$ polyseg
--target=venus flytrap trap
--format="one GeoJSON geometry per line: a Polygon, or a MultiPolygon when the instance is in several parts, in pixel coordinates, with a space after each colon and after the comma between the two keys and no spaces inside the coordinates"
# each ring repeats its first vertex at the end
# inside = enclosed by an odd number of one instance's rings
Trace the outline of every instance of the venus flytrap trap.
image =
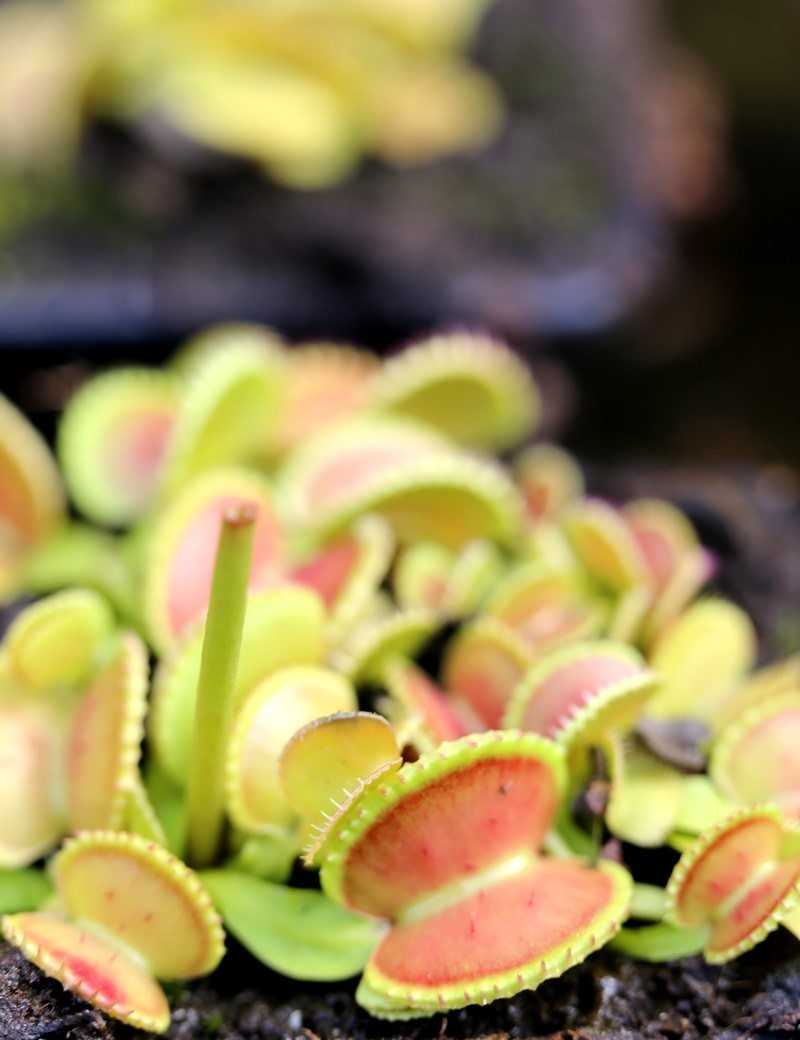
{"type": "Polygon", "coordinates": [[[748,805],[769,802],[778,806],[787,817],[796,820],[800,818],[800,766],[796,753],[800,736],[800,687],[786,692],[774,694],[753,706],[722,730],[712,748],[708,771],[720,792],[735,803],[748,805]]]}
{"type": "Polygon", "coordinates": [[[10,803],[3,817],[0,862],[4,867],[28,866],[54,847],[63,835],[76,828],[113,828],[123,824],[129,793],[138,779],[138,765],[145,712],[148,675],[146,649],[134,632],[116,631],[110,611],[102,599],[88,590],[71,590],[39,601],[20,613],[7,631],[2,648],[2,677],[0,681],[0,745],[2,749],[2,788],[10,803]]]}
{"type": "Polygon", "coordinates": [[[736,955],[781,921],[796,932],[800,847],[795,830],[798,667],[794,658],[753,671],[757,648],[752,623],[738,607],[700,594],[714,567],[687,520],[668,502],[645,500],[619,505],[586,497],[580,467],[555,445],[529,445],[503,466],[488,453],[512,450],[536,429],[539,393],[520,360],[492,337],[460,331],[427,337],[386,363],[339,343],[291,347],[268,330],[238,323],[195,336],[164,373],[123,370],[87,383],[68,406],[57,442],[67,484],[87,521],[64,525],[59,476],[51,460],[41,488],[29,474],[29,442],[47,451],[18,415],[0,429],[0,514],[32,534],[14,543],[12,592],[59,590],[20,612],[0,647],[0,792],[11,807],[0,822],[0,900],[7,936],[47,971],[112,1014],[155,1031],[167,1028],[168,1006],[155,978],[190,977],[212,969],[221,954],[219,912],[228,930],[259,960],[293,979],[338,980],[364,972],[356,997],[373,1015],[403,1019],[511,995],[566,970],[610,939],[629,954],[655,960],[702,951],[713,962],[736,955]],[[631,846],[682,855],[666,891],[625,868],[631,846]],[[160,944],[184,944],[184,958],[160,957],[160,944]],[[301,862],[321,874],[294,888],[301,862]],[[50,853],[54,893],[37,863],[50,853]],[[149,704],[146,638],[155,658],[149,704]],[[141,902],[152,889],[160,923],[141,902]]]}
{"type": "MultiPolygon", "coordinates": [[[[260,961],[293,978],[328,981],[352,977],[363,968],[378,937],[380,925],[375,920],[353,913],[329,900],[321,891],[289,888],[269,880],[228,869],[206,871],[202,875],[223,915],[228,928],[260,961]]],[[[259,791],[261,808],[267,810],[266,826],[274,828],[293,815],[298,839],[306,847],[310,859],[333,812],[343,812],[343,804],[379,776],[400,767],[400,752],[390,724],[379,715],[355,712],[341,712],[312,720],[285,739],[277,761],[270,761],[269,782],[259,791]]],[[[265,822],[256,820],[253,829],[263,828],[265,822]]]]}
{"type": "Polygon", "coordinates": [[[445,649],[441,666],[442,682],[457,704],[464,705],[476,720],[474,730],[499,728],[511,695],[536,659],[533,650],[515,631],[493,616],[481,615],[467,621],[445,649]]]}
{"type": "Polygon", "coordinates": [[[409,1018],[471,1003],[484,1003],[534,986],[579,961],[611,936],[627,913],[630,877],[614,863],[592,868],[573,860],[554,860],[541,855],[541,843],[556,814],[565,779],[564,758],[556,746],[535,735],[491,732],[449,743],[363,790],[332,822],[322,845],[322,889],[343,905],[390,921],[366,965],[358,993],[359,1001],[374,1014],[389,1018],[409,1018]]]}
{"type": "Polygon", "coordinates": [[[3,600],[13,598],[24,586],[24,567],[35,549],[57,530],[64,521],[66,504],[62,480],[48,446],[30,423],[4,396],[0,395],[0,596],[3,600]]]}
{"type": "Polygon", "coordinates": [[[776,807],[767,805],[736,811],[697,838],[684,852],[669,879],[663,905],[663,922],[634,930],[624,929],[614,941],[617,948],[641,958],[656,961],[701,952],[710,963],[725,963],[758,944],[795,910],[800,894],[800,830],[787,822],[776,807]]]}
{"type": "Polygon", "coordinates": [[[40,968],[99,1009],[136,1027],[154,1032],[165,1032],[170,1016],[168,1001],[156,980],[188,979],[208,973],[219,963],[225,946],[221,925],[209,898],[195,875],[161,847],[131,834],[109,831],[87,831],[70,840],[51,862],[59,909],[4,916],[2,934],[40,968]]]}
{"type": "Polygon", "coordinates": [[[143,514],[155,498],[162,471],[166,447],[174,428],[180,403],[180,383],[171,372],[143,369],[119,369],[100,374],[86,383],[75,395],[59,427],[58,455],[72,502],[86,517],[101,524],[118,525],[129,523],[143,514]]]}

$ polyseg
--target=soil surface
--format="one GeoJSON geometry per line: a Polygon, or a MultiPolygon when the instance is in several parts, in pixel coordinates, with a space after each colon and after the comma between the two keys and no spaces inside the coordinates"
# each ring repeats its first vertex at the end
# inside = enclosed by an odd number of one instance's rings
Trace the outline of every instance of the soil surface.
{"type": "MultiPolygon", "coordinates": [[[[294,992],[264,969],[255,973],[234,950],[226,960],[225,967],[208,980],[175,993],[171,1026],[166,1036],[172,1040],[401,1040],[500,1040],[528,1037],[556,1040],[690,1040],[709,1037],[719,1040],[782,1040],[800,1030],[800,960],[795,939],[777,932],[751,954],[720,968],[706,965],[699,956],[660,966],[640,963],[603,951],[561,977],[514,998],[415,1021],[396,1023],[375,1020],[355,1004],[352,987],[306,989],[294,992]]],[[[0,946],[0,1038],[11,1040],[138,1040],[147,1035],[104,1018],[30,966],[15,950],[0,946]]]]}

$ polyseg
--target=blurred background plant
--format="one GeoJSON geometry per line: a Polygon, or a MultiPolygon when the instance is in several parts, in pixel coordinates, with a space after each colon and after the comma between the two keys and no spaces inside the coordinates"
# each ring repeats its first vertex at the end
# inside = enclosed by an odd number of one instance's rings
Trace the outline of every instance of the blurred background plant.
{"type": "Polygon", "coordinates": [[[449,152],[483,144],[499,126],[500,98],[487,77],[469,64],[462,54],[490,0],[345,0],[335,5],[314,0],[287,3],[283,0],[70,0],[57,4],[35,0],[18,0],[0,8],[0,155],[6,171],[53,166],[72,161],[83,123],[94,116],[134,124],[139,133],[174,149],[198,146],[253,160],[278,180],[302,188],[335,183],[351,171],[365,152],[399,164],[427,160],[449,152]]]}
{"type": "Polygon", "coordinates": [[[316,0],[181,0],[111,3],[107,0],[13,0],[0,6],[0,233],[0,343],[15,345],[173,342],[210,322],[245,318],[266,322],[294,335],[365,338],[378,347],[443,321],[479,321],[519,335],[534,330],[596,328],[614,319],[651,279],[663,248],[646,180],[635,173],[642,150],[635,89],[648,60],[651,12],[627,0],[608,0],[602,11],[585,0],[438,0],[434,3],[352,0],[332,5],[316,0]]]}

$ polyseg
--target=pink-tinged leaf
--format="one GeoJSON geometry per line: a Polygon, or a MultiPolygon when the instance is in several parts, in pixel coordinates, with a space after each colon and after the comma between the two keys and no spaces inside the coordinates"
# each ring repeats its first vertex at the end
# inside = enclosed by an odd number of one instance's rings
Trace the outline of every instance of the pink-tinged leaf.
{"type": "Polygon", "coordinates": [[[66,406],[58,431],[58,453],[72,498],[79,509],[92,520],[109,525],[123,524],[141,516],[154,499],[168,444],[179,406],[180,383],[171,373],[146,369],[120,369],[97,375],[80,388],[66,406]]]}
{"type": "Polygon", "coordinates": [[[564,781],[563,758],[559,749],[536,735],[493,732],[446,744],[403,768],[357,800],[339,823],[338,836],[328,845],[322,871],[323,888],[336,900],[354,909],[377,916],[396,918],[413,904],[451,884],[457,884],[518,855],[531,854],[537,850],[553,820],[564,781]]]}
{"type": "Polygon", "coordinates": [[[709,772],[721,790],[740,804],[776,803],[788,817],[800,818],[800,691],[777,695],[748,711],[724,730],[712,747],[709,772]]]}
{"type": "Polygon", "coordinates": [[[14,693],[5,688],[0,701],[0,789],[3,793],[3,809],[0,815],[0,868],[14,868],[31,864],[54,846],[64,829],[64,822],[53,794],[58,784],[57,765],[63,754],[65,724],[65,706],[21,692],[14,693]]]}
{"type": "Polygon", "coordinates": [[[735,695],[736,687],[755,662],[757,648],[755,632],[751,621],[741,608],[720,599],[706,599],[693,604],[660,637],[649,656],[651,667],[662,676],[662,684],[648,705],[648,714],[658,718],[684,716],[704,720],[715,730],[719,724],[720,712],[735,695]]]}
{"type": "Polygon", "coordinates": [[[621,508],[621,514],[637,543],[646,563],[651,585],[658,591],[663,590],[685,556],[698,550],[699,544],[694,528],[682,512],[668,502],[654,499],[643,499],[629,503],[621,508]]]}
{"type": "Polygon", "coordinates": [[[430,539],[457,551],[475,539],[491,539],[503,544],[515,543],[520,535],[522,526],[521,504],[515,488],[503,470],[493,462],[453,454],[424,458],[387,475],[328,515],[324,527],[332,531],[348,526],[360,515],[373,512],[385,517],[401,543],[430,539]]]}
{"type": "Polygon", "coordinates": [[[515,458],[513,465],[514,478],[523,498],[529,520],[534,523],[554,516],[568,503],[580,497],[584,489],[583,475],[577,463],[569,453],[555,445],[547,444],[538,444],[527,449],[515,458]]]}
{"type": "Polygon", "coordinates": [[[525,563],[511,570],[494,590],[486,606],[486,613],[500,620],[515,630],[536,650],[543,651],[561,644],[590,637],[599,633],[605,621],[605,609],[589,592],[583,580],[573,570],[566,570],[537,560],[525,563]]]}
{"type": "Polygon", "coordinates": [[[709,937],[705,951],[706,960],[722,963],[737,956],[763,939],[780,921],[782,915],[794,907],[798,897],[797,883],[800,878],[800,843],[797,835],[788,832],[778,809],[768,806],[738,812],[702,835],[685,851],[673,872],[667,888],[667,918],[678,924],[689,926],[709,925],[709,937]]]}
{"type": "Polygon", "coordinates": [[[545,979],[559,975],[608,941],[626,915],[632,882],[623,869],[606,863],[596,870],[577,862],[537,859],[505,878],[500,878],[465,894],[461,899],[419,918],[400,919],[384,935],[366,966],[357,999],[374,1014],[389,1018],[418,1016],[475,1003],[487,1003],[539,985],[545,979]]]}
{"type": "Polygon", "coordinates": [[[292,568],[289,575],[291,581],[308,586],[316,591],[328,608],[336,600],[358,559],[359,549],[356,539],[352,536],[339,539],[323,549],[309,560],[292,568]]]}
{"type": "Polygon", "coordinates": [[[59,472],[47,445],[35,427],[0,393],[0,524],[4,529],[4,537],[21,552],[40,541],[56,527],[65,514],[65,497],[59,472]]]}
{"type": "Polygon", "coordinates": [[[280,486],[289,522],[325,538],[347,529],[359,517],[374,512],[387,519],[399,541],[431,540],[455,549],[476,538],[491,538],[505,543],[517,539],[522,527],[522,503],[510,478],[498,465],[463,454],[429,428],[381,418],[350,423],[309,442],[296,452],[284,470],[280,486]]]}
{"type": "Polygon", "coordinates": [[[326,813],[330,813],[362,782],[389,763],[401,766],[400,751],[392,728],[384,717],[369,712],[349,712],[335,714],[314,720],[295,732],[281,751],[279,766],[281,784],[287,801],[291,808],[308,822],[319,824],[326,813]]]}
{"type": "Polygon", "coordinates": [[[445,654],[442,667],[442,682],[448,691],[467,704],[486,729],[499,728],[513,691],[523,676],[533,666],[534,658],[531,650],[515,631],[496,618],[480,617],[466,625],[450,644],[445,654]]]}
{"type": "Polygon", "coordinates": [[[160,516],[152,532],[145,568],[145,609],[153,641],[162,651],[177,642],[205,612],[207,608],[222,515],[231,506],[241,502],[251,502],[258,508],[250,583],[251,590],[261,589],[279,580],[284,566],[284,538],[267,485],[255,475],[239,470],[217,470],[188,483],[160,516]]]}
{"type": "MultiPolygon", "coordinates": [[[[321,664],[325,651],[325,611],[319,596],[310,589],[295,585],[284,585],[251,594],[247,604],[234,696],[236,705],[240,704],[259,682],[275,672],[292,665],[321,664]]],[[[175,784],[183,787],[186,781],[203,642],[202,626],[159,663],[154,679],[152,705],[148,720],[149,737],[159,762],[175,784]]]]}
{"type": "Polygon", "coordinates": [[[394,702],[391,718],[398,716],[396,723],[409,741],[424,750],[430,750],[443,742],[457,739],[476,729],[483,728],[478,720],[478,727],[469,727],[451,698],[425,673],[410,661],[396,658],[387,665],[384,675],[387,689],[394,702]]]}
{"type": "Polygon", "coordinates": [[[223,932],[210,898],[196,874],[161,846],[130,833],[106,831],[87,831],[68,841],[52,862],[53,880],[62,905],[71,918],[92,927],[139,956],[155,977],[162,979],[188,979],[208,973],[220,962],[224,949],[223,932]]]}
{"type": "Polygon", "coordinates": [[[394,541],[390,527],[381,517],[368,515],[355,522],[349,533],[321,550],[307,562],[296,566],[290,573],[290,579],[313,588],[322,598],[328,609],[326,633],[329,644],[336,645],[365,613],[371,599],[389,571],[394,551],[394,541]]]}
{"type": "Polygon", "coordinates": [[[280,488],[288,510],[295,521],[313,528],[320,525],[352,499],[359,499],[389,475],[404,470],[430,455],[452,452],[451,447],[433,431],[423,426],[397,420],[379,419],[359,419],[343,424],[333,430],[325,430],[304,443],[290,459],[283,473],[280,488]]]}
{"type": "Polygon", "coordinates": [[[290,450],[318,432],[360,411],[365,403],[370,378],[378,366],[378,361],[373,355],[342,344],[322,342],[295,345],[287,355],[287,381],[286,400],[274,438],[274,449],[280,452],[290,450]]]}
{"type": "Polygon", "coordinates": [[[3,918],[3,933],[6,939],[49,976],[58,980],[66,988],[107,1014],[137,1028],[153,1033],[164,1033],[169,1025],[170,1011],[165,995],[157,982],[122,949],[86,926],[81,926],[49,913],[24,913],[3,918]]]}
{"type": "Polygon", "coordinates": [[[147,651],[141,640],[132,633],[124,633],[111,659],[93,678],[79,700],[71,721],[65,761],[67,813],[71,828],[117,828],[121,823],[127,795],[135,781],[144,725],[148,679],[147,651]]]}
{"type": "Polygon", "coordinates": [[[499,450],[512,447],[531,435],[537,426],[540,409],[539,395],[527,365],[504,344],[483,334],[458,331],[437,335],[412,343],[384,364],[375,375],[370,386],[370,401],[377,409],[419,420],[468,446],[499,450]]]}
{"type": "Polygon", "coordinates": [[[627,735],[641,717],[659,682],[658,675],[647,668],[603,687],[582,706],[574,709],[568,723],[558,732],[556,740],[567,748],[570,767],[573,772],[579,768],[581,760],[586,761],[589,750],[594,747],[602,748],[617,734],[627,735]]]}
{"type": "Polygon", "coordinates": [[[515,691],[505,716],[504,724],[553,737],[565,730],[571,720],[605,690],[645,672],[644,661],[634,649],[625,645],[607,642],[593,642],[561,648],[544,657],[524,678],[515,691]]]}
{"type": "Polygon", "coordinates": [[[227,791],[229,813],[236,825],[251,833],[267,833],[290,824],[296,816],[285,796],[280,777],[280,756],[287,742],[301,728],[314,720],[339,712],[348,712],[357,710],[357,701],[354,689],[344,677],[328,669],[309,667],[295,667],[281,670],[263,682],[251,693],[237,716],[231,735],[228,754],[227,791]]]}
{"type": "Polygon", "coordinates": [[[647,578],[648,570],[646,561],[638,543],[620,513],[610,505],[598,500],[582,499],[566,507],[562,517],[562,523],[574,550],[588,574],[602,586],[616,592],[622,591],[631,586],[641,585],[647,578]]]}
{"type": "Polygon", "coordinates": [[[15,679],[30,690],[43,691],[49,688],[77,685],[87,678],[104,643],[113,630],[114,620],[110,607],[100,595],[87,589],[73,589],[53,594],[29,606],[18,615],[7,631],[5,641],[10,669],[15,679]]]}

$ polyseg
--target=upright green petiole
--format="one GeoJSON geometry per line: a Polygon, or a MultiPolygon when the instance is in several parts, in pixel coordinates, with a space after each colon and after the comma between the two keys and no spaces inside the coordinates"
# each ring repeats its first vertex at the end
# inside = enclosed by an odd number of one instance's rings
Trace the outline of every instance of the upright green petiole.
{"type": "Polygon", "coordinates": [[[187,859],[198,868],[212,864],[220,847],[224,822],[224,785],[225,753],[232,712],[232,698],[238,665],[253,547],[257,509],[252,503],[242,502],[227,509],[223,516],[205,628],[190,757],[188,794],[187,859]]]}

